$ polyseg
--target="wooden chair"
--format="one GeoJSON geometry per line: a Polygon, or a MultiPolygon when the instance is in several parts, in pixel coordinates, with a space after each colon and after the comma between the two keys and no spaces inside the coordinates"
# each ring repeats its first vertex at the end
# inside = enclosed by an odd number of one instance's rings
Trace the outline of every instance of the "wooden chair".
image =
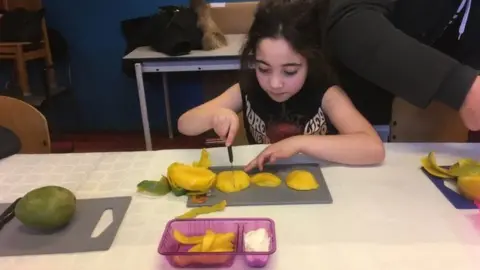
{"type": "Polygon", "coordinates": [[[46,153],[50,153],[51,149],[51,145],[48,124],[44,115],[35,108],[27,103],[17,99],[5,96],[0,96],[0,126],[2,126],[9,129],[17,135],[22,143],[22,147],[20,153],[37,154],[46,153]]]}
{"type": "MultiPolygon", "coordinates": [[[[45,19],[42,19],[42,40],[39,46],[28,42],[0,42],[0,60],[4,59],[13,60],[15,65],[18,83],[24,96],[29,96],[31,93],[27,68],[27,62],[36,59],[44,59],[47,70],[47,77],[48,91],[56,87],[55,73],[53,67],[53,63],[47,31],[45,19]]],[[[24,8],[28,10],[35,11],[42,9],[42,5],[41,0],[0,0],[0,9],[7,11],[17,8],[24,8]]]]}

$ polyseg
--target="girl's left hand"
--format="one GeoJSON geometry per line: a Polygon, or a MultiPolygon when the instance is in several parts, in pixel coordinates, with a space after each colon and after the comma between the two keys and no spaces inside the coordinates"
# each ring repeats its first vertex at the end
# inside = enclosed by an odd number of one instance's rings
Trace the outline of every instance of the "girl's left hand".
{"type": "Polygon", "coordinates": [[[285,139],[271,145],[266,148],[254,159],[245,167],[244,171],[249,171],[257,167],[260,171],[263,170],[263,165],[267,162],[272,163],[279,159],[283,159],[288,158],[298,153],[300,149],[301,136],[295,136],[285,139]]]}

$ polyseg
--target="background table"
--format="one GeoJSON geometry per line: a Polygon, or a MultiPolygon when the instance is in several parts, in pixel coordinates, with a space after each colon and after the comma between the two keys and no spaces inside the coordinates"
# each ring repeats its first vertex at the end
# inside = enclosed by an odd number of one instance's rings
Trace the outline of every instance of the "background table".
{"type": "MultiPolygon", "coordinates": [[[[420,158],[432,150],[436,151],[439,164],[451,164],[461,156],[480,159],[480,145],[470,144],[387,144],[387,157],[384,166],[359,168],[329,165],[323,171],[334,200],[333,204],[327,205],[260,206],[254,207],[227,207],[224,212],[214,213],[208,217],[268,217],[275,220],[278,239],[278,250],[270,262],[270,269],[280,270],[303,269],[337,269],[402,270],[406,269],[437,270],[480,270],[480,216],[477,210],[455,210],[420,170],[420,158]]],[[[59,184],[70,188],[81,198],[130,195],[134,198],[111,249],[105,252],[0,258],[0,269],[17,270],[33,269],[48,270],[78,269],[126,270],[136,269],[147,270],[170,269],[156,250],[164,227],[167,221],[186,211],[185,198],[170,196],[152,199],[134,194],[136,184],[145,179],[158,179],[172,161],[191,162],[200,156],[200,150],[164,150],[138,152],[79,154],[35,155],[17,155],[0,161],[0,202],[9,202],[33,188],[45,184],[59,184]]],[[[238,147],[234,148],[237,164],[244,164],[263,149],[264,145],[238,147]]],[[[214,165],[228,165],[227,151],[223,148],[209,149],[214,165]]]]}
{"type": "Polygon", "coordinates": [[[239,55],[246,35],[240,34],[234,35],[226,35],[228,46],[216,50],[208,51],[204,51],[196,50],[186,55],[175,57],[170,56],[154,51],[149,47],[140,47],[125,56],[123,59],[130,62],[135,65],[135,70],[143,125],[145,141],[147,150],[152,150],[150,127],[148,115],[148,111],[145,96],[145,90],[143,77],[143,73],[162,73],[163,88],[169,137],[173,138],[173,125],[170,111],[169,90],[167,76],[168,72],[214,71],[231,70],[237,70],[240,68],[239,55]]]}

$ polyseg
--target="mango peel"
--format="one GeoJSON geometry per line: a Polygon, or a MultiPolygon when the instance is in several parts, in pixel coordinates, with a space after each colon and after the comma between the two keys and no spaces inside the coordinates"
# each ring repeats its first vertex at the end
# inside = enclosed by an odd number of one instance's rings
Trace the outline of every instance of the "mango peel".
{"type": "Polygon", "coordinates": [[[171,190],[171,188],[168,182],[168,179],[164,176],[159,180],[161,181],[148,180],[144,180],[137,184],[137,192],[142,193],[144,193],[155,196],[162,196],[168,194],[171,190]]]}
{"type": "Polygon", "coordinates": [[[227,204],[226,200],[223,200],[217,204],[210,206],[205,206],[194,208],[188,211],[182,215],[177,217],[177,219],[191,219],[196,217],[199,215],[222,211],[226,208],[227,204]]]}
{"type": "Polygon", "coordinates": [[[137,184],[137,192],[158,196],[162,196],[167,194],[171,191],[176,196],[182,196],[188,194],[206,194],[215,181],[215,173],[208,169],[212,163],[208,152],[206,149],[202,149],[199,161],[195,161],[190,165],[177,162],[172,163],[167,169],[167,175],[162,177],[160,180],[144,180],[137,184]]]}
{"type": "Polygon", "coordinates": [[[443,179],[452,179],[465,176],[480,175],[480,163],[472,159],[467,158],[458,160],[456,163],[450,166],[446,169],[441,167],[437,164],[435,156],[435,152],[431,152],[426,156],[421,159],[422,168],[426,170],[430,175],[443,179]]]}
{"type": "Polygon", "coordinates": [[[212,164],[209,153],[208,152],[206,149],[202,149],[201,152],[201,156],[199,161],[193,162],[192,166],[197,167],[209,168],[212,164]]]}
{"type": "Polygon", "coordinates": [[[422,167],[431,175],[441,179],[451,180],[450,179],[456,180],[456,185],[461,195],[470,200],[480,201],[480,162],[467,158],[461,159],[446,169],[439,166],[436,161],[434,152],[430,152],[427,156],[422,158],[421,161],[422,167]]]}
{"type": "Polygon", "coordinates": [[[437,165],[437,164],[434,152],[430,152],[427,156],[422,158],[421,161],[422,167],[430,174],[436,177],[443,179],[449,179],[453,178],[453,176],[448,170],[441,167],[437,165]]]}

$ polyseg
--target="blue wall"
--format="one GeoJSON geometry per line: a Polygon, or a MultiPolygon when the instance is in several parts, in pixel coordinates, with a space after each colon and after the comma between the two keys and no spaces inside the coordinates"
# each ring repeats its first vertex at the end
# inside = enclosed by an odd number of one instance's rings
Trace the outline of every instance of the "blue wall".
{"type": "MultiPolygon", "coordinates": [[[[66,39],[69,45],[72,76],[72,88],[76,107],[65,103],[55,111],[57,120],[61,122],[70,122],[69,126],[81,131],[120,130],[141,130],[141,117],[135,80],[124,75],[121,69],[122,59],[125,48],[125,43],[119,23],[123,20],[152,14],[158,6],[163,5],[187,4],[188,0],[181,1],[177,0],[86,0],[82,1],[64,0],[43,0],[48,26],[60,32],[66,39]],[[65,110],[77,109],[81,120],[70,118],[72,114],[65,110]]],[[[169,75],[172,116],[175,122],[181,113],[202,102],[203,96],[200,81],[200,74],[189,72],[169,75]]],[[[163,95],[161,88],[161,79],[158,85],[147,85],[147,97],[152,130],[166,130],[163,95]]]]}

